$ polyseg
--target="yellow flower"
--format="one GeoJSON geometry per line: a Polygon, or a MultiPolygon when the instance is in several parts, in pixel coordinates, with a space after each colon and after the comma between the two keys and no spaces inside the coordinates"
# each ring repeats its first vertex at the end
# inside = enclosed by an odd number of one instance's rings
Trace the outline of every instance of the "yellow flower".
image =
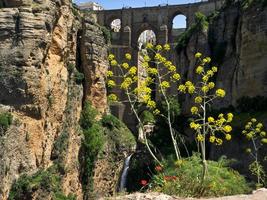
{"type": "Polygon", "coordinates": [[[132,56],[131,58],[131,54],[127,53],[126,52],[125,57],[127,60],[131,60],[132,56]]]}
{"type": "Polygon", "coordinates": [[[264,138],[260,141],[264,144],[267,144],[267,138],[264,138]]]}
{"type": "Polygon", "coordinates": [[[214,143],[216,139],[216,137],[214,136],[210,136],[209,141],[212,143],[214,143]]]}
{"type": "Polygon", "coordinates": [[[204,86],[200,89],[205,93],[207,93],[209,91],[209,87],[208,86],[204,86]]]}
{"type": "Polygon", "coordinates": [[[216,138],[216,141],[217,145],[222,145],[223,142],[222,139],[218,138],[216,138]]]}
{"type": "Polygon", "coordinates": [[[151,99],[150,95],[142,95],[142,100],[146,103],[147,102],[151,99]]]}
{"type": "Polygon", "coordinates": [[[202,97],[198,96],[195,98],[195,103],[202,103],[203,100],[202,97]]]}
{"type": "Polygon", "coordinates": [[[130,68],[129,73],[131,75],[136,75],[137,71],[137,67],[134,66],[130,68]]]}
{"type": "Polygon", "coordinates": [[[223,98],[225,95],[226,94],[224,90],[222,89],[217,89],[216,91],[216,95],[219,97],[223,98]]]}
{"type": "Polygon", "coordinates": [[[156,59],[154,60],[159,60],[163,57],[158,53],[156,53],[154,58],[156,59]]]}
{"type": "Polygon", "coordinates": [[[185,85],[188,87],[193,85],[191,81],[186,81],[185,85]]]}
{"type": "Polygon", "coordinates": [[[215,87],[215,83],[213,82],[209,82],[208,85],[209,89],[213,89],[215,87]]]}
{"type": "Polygon", "coordinates": [[[201,74],[204,70],[205,69],[201,66],[199,66],[196,68],[196,72],[197,74],[201,74]]]}
{"type": "Polygon", "coordinates": [[[179,85],[178,90],[179,91],[183,93],[187,92],[186,91],[186,86],[184,85],[179,85]]]}
{"type": "Polygon", "coordinates": [[[260,132],[260,136],[263,137],[267,136],[266,135],[266,133],[267,132],[264,131],[260,132]]]}
{"type": "Polygon", "coordinates": [[[112,65],[110,66],[117,66],[118,64],[116,60],[112,60],[110,64],[112,65]]]}
{"type": "Polygon", "coordinates": [[[143,62],[142,65],[142,67],[147,68],[149,67],[149,63],[147,62],[143,62]]]}
{"type": "Polygon", "coordinates": [[[248,130],[252,127],[251,126],[247,124],[245,127],[246,130],[248,130]]]}
{"type": "Polygon", "coordinates": [[[146,48],[151,49],[153,48],[153,44],[151,43],[147,43],[146,48]]]}
{"type": "Polygon", "coordinates": [[[156,102],[151,100],[150,99],[147,103],[147,107],[151,108],[152,109],[156,107],[156,102]]]}
{"type": "Polygon", "coordinates": [[[227,116],[227,122],[232,122],[233,118],[233,114],[232,113],[228,113],[227,116]]]}
{"type": "Polygon", "coordinates": [[[172,62],[170,61],[166,61],[168,62],[164,62],[164,66],[168,68],[172,65],[172,62]]]}
{"type": "Polygon", "coordinates": [[[195,54],[195,58],[199,58],[203,55],[202,54],[198,52],[195,54]]]}
{"type": "Polygon", "coordinates": [[[156,108],[153,112],[154,115],[159,115],[160,113],[161,112],[157,109],[156,108]]]}
{"type": "Polygon", "coordinates": [[[199,142],[205,141],[204,140],[204,136],[202,134],[198,134],[196,138],[199,142]]]}
{"type": "Polygon", "coordinates": [[[107,77],[112,77],[113,76],[113,72],[111,71],[107,71],[107,77]]]}
{"type": "Polygon", "coordinates": [[[209,78],[207,75],[204,75],[202,78],[203,81],[206,82],[210,79],[209,78]]]}
{"type": "Polygon", "coordinates": [[[156,48],[157,51],[161,51],[162,50],[162,46],[161,45],[157,45],[156,48]]]}
{"type": "Polygon", "coordinates": [[[109,54],[108,59],[110,61],[114,60],[115,56],[113,54],[109,54]]]}
{"type": "Polygon", "coordinates": [[[194,114],[198,114],[198,110],[199,111],[197,107],[193,106],[191,109],[191,113],[194,114]]]}
{"type": "Polygon", "coordinates": [[[261,123],[259,123],[255,126],[258,128],[262,128],[263,126],[263,124],[261,123]]]}
{"type": "Polygon", "coordinates": [[[195,129],[193,130],[201,129],[201,125],[197,123],[193,122],[190,123],[190,128],[195,129]]]}
{"type": "Polygon", "coordinates": [[[148,73],[154,75],[158,74],[158,72],[157,68],[149,68],[148,71],[148,73]]]}
{"type": "Polygon", "coordinates": [[[203,63],[207,63],[208,61],[205,57],[202,61],[203,63]]]}
{"type": "Polygon", "coordinates": [[[204,58],[206,59],[207,63],[210,63],[211,62],[211,58],[209,57],[204,58]]]}
{"type": "Polygon", "coordinates": [[[116,86],[116,85],[115,81],[111,80],[109,80],[107,84],[109,88],[111,88],[115,86],[116,86]]]}
{"type": "Polygon", "coordinates": [[[170,45],[169,44],[165,44],[164,47],[164,48],[165,51],[169,51],[170,49],[170,45]]]}
{"type": "Polygon", "coordinates": [[[230,134],[226,134],[225,137],[225,139],[229,141],[230,139],[231,141],[232,136],[230,134]]]}
{"type": "Polygon", "coordinates": [[[208,70],[207,73],[208,76],[211,77],[215,74],[214,73],[212,70],[208,70]]]}
{"type": "Polygon", "coordinates": [[[124,69],[128,69],[129,68],[129,64],[127,63],[123,63],[122,66],[124,69]]]}
{"type": "Polygon", "coordinates": [[[169,82],[165,81],[164,81],[160,84],[163,89],[169,88],[170,86],[169,82]]]}
{"type": "Polygon", "coordinates": [[[227,133],[231,132],[232,131],[232,127],[229,125],[227,125],[223,127],[223,130],[227,133]]]}
{"type": "Polygon", "coordinates": [[[216,120],[212,117],[208,117],[208,122],[210,123],[214,123],[215,121],[216,120]]]}
{"type": "Polygon", "coordinates": [[[112,102],[114,102],[118,101],[118,97],[114,94],[111,94],[108,96],[108,100],[112,102]]]}
{"type": "Polygon", "coordinates": [[[254,123],[258,121],[254,118],[251,119],[251,121],[254,123]]]}
{"type": "Polygon", "coordinates": [[[175,72],[176,71],[176,67],[173,65],[172,64],[169,68],[169,69],[171,72],[175,72]]]}
{"type": "Polygon", "coordinates": [[[189,94],[193,94],[195,90],[195,87],[192,85],[188,87],[188,92],[189,94]]]}
{"type": "Polygon", "coordinates": [[[144,61],[149,62],[151,60],[149,56],[147,55],[144,56],[144,61]]]}
{"type": "Polygon", "coordinates": [[[224,114],[220,113],[218,116],[218,118],[223,118],[224,116],[224,114]]]}
{"type": "Polygon", "coordinates": [[[212,70],[214,73],[218,71],[218,68],[214,66],[213,65],[212,70]]]}
{"type": "Polygon", "coordinates": [[[172,75],[173,79],[178,80],[180,80],[181,77],[180,74],[176,73],[174,75],[173,73],[173,77],[172,75]]]}

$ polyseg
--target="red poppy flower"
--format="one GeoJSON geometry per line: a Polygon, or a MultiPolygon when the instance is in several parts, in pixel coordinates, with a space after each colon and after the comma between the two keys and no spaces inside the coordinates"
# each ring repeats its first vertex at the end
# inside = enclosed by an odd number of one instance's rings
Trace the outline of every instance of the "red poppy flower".
{"type": "Polygon", "coordinates": [[[164,180],[169,181],[176,180],[178,178],[175,176],[164,176],[164,180]]]}
{"type": "Polygon", "coordinates": [[[155,167],[155,170],[158,172],[162,171],[162,167],[158,165],[158,166],[155,167]]]}
{"type": "Polygon", "coordinates": [[[140,183],[142,186],[146,186],[148,183],[148,181],[143,179],[140,181],[140,183]]]}

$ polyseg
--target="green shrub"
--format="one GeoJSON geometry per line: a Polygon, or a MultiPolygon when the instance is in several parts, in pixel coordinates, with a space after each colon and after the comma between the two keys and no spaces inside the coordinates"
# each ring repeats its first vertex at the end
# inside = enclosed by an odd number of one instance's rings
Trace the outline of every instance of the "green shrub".
{"type": "Polygon", "coordinates": [[[106,43],[110,43],[111,41],[111,31],[107,28],[105,26],[101,26],[100,28],[106,41],[106,43]]]}
{"type": "Polygon", "coordinates": [[[93,157],[96,157],[99,152],[101,151],[105,140],[104,139],[104,134],[102,126],[98,123],[94,123],[91,128],[87,129],[88,130],[83,130],[84,138],[84,146],[90,151],[90,155],[93,157]]]}
{"type": "Polygon", "coordinates": [[[122,124],[122,122],[114,116],[109,114],[109,115],[102,116],[104,117],[101,120],[101,122],[103,126],[109,128],[107,129],[113,130],[114,128],[118,128],[117,129],[121,127],[121,126],[125,126],[126,125],[122,124]]]}
{"type": "Polygon", "coordinates": [[[62,178],[59,174],[56,166],[52,166],[46,170],[41,170],[31,176],[26,175],[22,175],[12,186],[9,196],[8,200],[25,200],[32,199],[32,196],[34,192],[38,190],[42,190],[42,193],[52,194],[53,198],[53,200],[72,200],[77,199],[73,196],[68,197],[64,195],[61,189],[61,182],[62,178]]]}
{"type": "Polygon", "coordinates": [[[144,110],[140,116],[140,118],[143,124],[153,123],[154,124],[156,122],[155,117],[150,111],[146,110],[145,111],[144,110]]]}
{"type": "Polygon", "coordinates": [[[4,113],[0,113],[0,136],[7,130],[12,123],[13,118],[11,114],[12,113],[6,112],[2,112],[4,113]]]}
{"type": "Polygon", "coordinates": [[[205,30],[207,30],[209,25],[208,18],[203,14],[199,12],[198,12],[196,13],[195,14],[195,20],[196,22],[184,32],[179,36],[178,43],[176,47],[178,53],[182,51],[181,50],[185,48],[189,42],[193,34],[200,31],[205,30]]]}
{"type": "Polygon", "coordinates": [[[83,189],[87,191],[89,187],[92,191],[93,186],[88,184],[90,184],[90,179],[92,179],[92,174],[94,166],[94,163],[98,155],[102,149],[105,142],[105,140],[103,128],[99,122],[97,122],[96,117],[98,114],[97,110],[93,108],[90,102],[89,101],[85,101],[80,120],[80,125],[82,129],[84,137],[83,142],[82,140],[82,145],[84,153],[83,164],[84,170],[82,173],[82,177],[83,189]]]}
{"type": "Polygon", "coordinates": [[[194,155],[181,161],[177,161],[176,163],[172,163],[173,159],[166,161],[165,167],[163,171],[153,176],[151,182],[148,187],[153,191],[163,192],[163,193],[171,195],[175,195],[183,197],[203,197],[224,196],[229,195],[242,194],[251,192],[250,188],[246,182],[245,178],[235,171],[227,167],[230,162],[224,158],[221,158],[218,162],[212,161],[208,161],[208,175],[204,182],[205,183],[201,183],[202,163],[200,156],[201,155],[195,154],[194,155]]]}
{"type": "Polygon", "coordinates": [[[80,124],[83,129],[89,129],[96,121],[96,117],[98,113],[96,110],[97,109],[94,109],[89,101],[85,101],[83,109],[81,113],[80,124]]]}
{"type": "Polygon", "coordinates": [[[77,84],[79,84],[83,83],[83,81],[85,77],[83,73],[77,71],[74,73],[74,77],[77,84]]]}

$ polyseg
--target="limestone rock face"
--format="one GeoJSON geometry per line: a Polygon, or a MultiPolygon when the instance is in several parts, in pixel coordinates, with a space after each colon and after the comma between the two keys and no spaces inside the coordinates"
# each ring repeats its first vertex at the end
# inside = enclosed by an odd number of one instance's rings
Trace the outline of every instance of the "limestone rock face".
{"type": "MultiPolygon", "coordinates": [[[[64,132],[68,132],[68,136],[66,140],[66,146],[64,154],[60,161],[63,166],[68,169],[63,175],[62,185],[63,191],[66,195],[71,194],[75,194],[78,199],[82,199],[82,188],[79,178],[79,170],[78,157],[81,139],[78,129],[78,125],[82,101],[82,86],[76,84],[74,80],[73,75],[68,72],[67,67],[70,62],[76,64],[76,49],[77,33],[80,25],[72,14],[70,2],[66,0],[60,1],[35,1],[30,4],[23,4],[27,1],[8,0],[0,10],[0,105],[4,108],[12,113],[14,119],[13,123],[6,133],[0,137],[0,199],[3,200],[7,199],[10,188],[13,182],[23,174],[31,175],[41,169],[45,169],[53,164],[52,152],[56,142],[64,132]]],[[[33,199],[39,199],[38,195],[33,195],[33,199]]],[[[49,195],[45,198],[49,199],[49,195]]]]}
{"type": "Polygon", "coordinates": [[[82,24],[82,31],[81,50],[81,56],[82,66],[85,76],[86,81],[85,88],[85,99],[91,101],[93,106],[98,109],[102,113],[107,112],[107,99],[105,83],[105,75],[107,71],[109,64],[107,58],[107,46],[104,36],[103,38],[103,33],[100,27],[96,25],[93,15],[85,15],[82,24]]]}
{"type": "Polygon", "coordinates": [[[196,65],[194,54],[199,51],[208,56],[211,56],[214,61],[214,64],[218,66],[219,70],[216,79],[217,86],[222,87],[226,90],[227,94],[222,103],[221,100],[219,106],[224,107],[230,105],[236,105],[236,101],[243,96],[249,96],[253,97],[258,95],[263,96],[267,96],[267,90],[266,86],[267,76],[267,70],[266,66],[267,58],[267,8],[260,5],[256,5],[244,10],[239,6],[235,5],[224,9],[209,25],[209,31],[194,34],[191,38],[187,47],[178,53],[177,65],[179,66],[179,71],[189,80],[194,80],[195,76],[193,70],[196,65]]]}

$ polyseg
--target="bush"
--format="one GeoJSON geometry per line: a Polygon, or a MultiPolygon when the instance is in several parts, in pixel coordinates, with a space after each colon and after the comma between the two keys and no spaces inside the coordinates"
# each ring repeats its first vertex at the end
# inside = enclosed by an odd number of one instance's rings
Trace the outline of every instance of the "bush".
{"type": "Polygon", "coordinates": [[[12,113],[6,112],[2,112],[4,113],[0,113],[0,136],[7,130],[12,123],[13,118],[11,114],[12,113]]]}
{"type": "Polygon", "coordinates": [[[146,110],[145,111],[144,110],[140,116],[140,118],[143,124],[147,124],[150,123],[154,124],[156,122],[155,117],[150,111],[146,110]]]}
{"type": "Polygon", "coordinates": [[[102,118],[101,122],[103,126],[109,128],[107,129],[113,130],[114,128],[118,128],[117,129],[121,127],[121,126],[125,126],[126,125],[122,124],[122,122],[114,116],[112,115],[106,115],[102,118]]]}
{"type": "Polygon", "coordinates": [[[77,71],[74,73],[74,77],[77,84],[81,84],[83,81],[85,77],[83,73],[77,71]]]}
{"type": "Polygon", "coordinates": [[[189,42],[193,34],[200,31],[205,30],[207,30],[209,25],[207,17],[203,14],[199,12],[198,11],[195,15],[195,17],[196,23],[195,23],[179,36],[178,43],[176,47],[178,53],[182,51],[181,50],[185,48],[189,42]]]}
{"type": "Polygon", "coordinates": [[[166,166],[163,172],[153,176],[151,182],[148,186],[149,189],[153,191],[162,192],[169,195],[175,195],[183,197],[204,197],[222,196],[229,195],[242,194],[251,192],[250,188],[246,182],[244,177],[237,172],[227,167],[230,162],[224,158],[221,158],[218,162],[212,161],[208,161],[208,175],[203,183],[201,183],[202,161],[199,154],[195,154],[190,157],[180,161],[173,163],[173,159],[166,161],[166,166]]]}
{"type": "Polygon", "coordinates": [[[9,196],[8,200],[25,200],[32,199],[33,197],[34,192],[38,190],[42,190],[41,195],[45,193],[47,193],[47,195],[52,193],[53,199],[58,200],[72,200],[77,199],[73,196],[68,196],[68,197],[64,195],[61,189],[61,177],[59,174],[56,166],[52,166],[46,170],[41,170],[31,176],[26,175],[22,175],[12,186],[9,196]]]}
{"type": "Polygon", "coordinates": [[[96,119],[95,119],[98,113],[97,113],[96,109],[94,109],[89,101],[85,101],[83,110],[82,111],[80,120],[80,124],[83,129],[89,129],[96,121],[96,119]]]}

